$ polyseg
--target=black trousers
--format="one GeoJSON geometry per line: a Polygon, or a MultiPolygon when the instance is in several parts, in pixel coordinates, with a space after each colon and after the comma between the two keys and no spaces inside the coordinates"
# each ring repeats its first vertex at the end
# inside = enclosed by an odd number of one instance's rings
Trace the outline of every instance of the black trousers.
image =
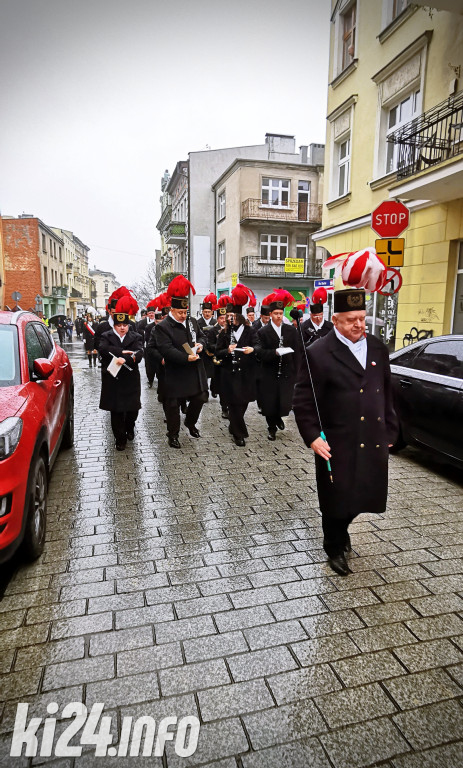
{"type": "Polygon", "coordinates": [[[328,557],[335,557],[343,553],[345,545],[349,538],[348,531],[348,527],[353,520],[357,515],[341,519],[327,516],[322,514],[322,525],[324,537],[323,543],[323,547],[328,557]]]}
{"type": "MultiPolygon", "coordinates": [[[[165,398],[163,402],[163,406],[167,424],[167,430],[169,437],[178,436],[180,429],[180,398],[165,398]]],[[[185,425],[188,427],[194,427],[199,417],[204,403],[207,399],[207,393],[201,392],[189,398],[185,419],[185,425]]]]}
{"type": "Polygon", "coordinates": [[[148,381],[151,385],[153,383],[156,371],[156,360],[153,356],[149,347],[145,351],[145,368],[148,381]]]}
{"type": "Polygon", "coordinates": [[[115,439],[118,444],[125,444],[127,440],[126,436],[127,432],[133,432],[135,423],[138,416],[138,409],[137,411],[117,412],[111,410],[111,426],[115,439]]]}
{"type": "Polygon", "coordinates": [[[242,403],[240,404],[229,404],[228,408],[230,425],[229,426],[230,431],[236,438],[246,438],[249,436],[244,417],[249,403],[242,403]]]}

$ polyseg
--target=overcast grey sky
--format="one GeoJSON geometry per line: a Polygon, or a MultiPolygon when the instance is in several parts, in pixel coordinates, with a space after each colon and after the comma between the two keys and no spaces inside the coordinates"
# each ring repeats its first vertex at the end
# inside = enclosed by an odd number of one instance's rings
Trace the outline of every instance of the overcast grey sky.
{"type": "Polygon", "coordinates": [[[70,229],[90,247],[90,265],[114,272],[121,282],[128,283],[140,277],[160,241],[155,225],[160,215],[160,179],[166,167],[171,173],[178,159],[187,159],[188,151],[263,143],[266,131],[296,135],[297,145],[325,141],[330,0],[129,0],[0,0],[0,65],[1,79],[0,124],[0,212],[5,215],[34,214],[50,225],[70,229]]]}

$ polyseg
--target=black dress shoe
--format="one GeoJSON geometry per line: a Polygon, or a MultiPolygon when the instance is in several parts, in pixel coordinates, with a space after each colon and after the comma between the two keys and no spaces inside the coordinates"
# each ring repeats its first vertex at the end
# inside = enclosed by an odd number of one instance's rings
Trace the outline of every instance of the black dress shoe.
{"type": "Polygon", "coordinates": [[[338,574],[343,576],[347,576],[350,571],[346,560],[344,554],[340,554],[336,556],[328,559],[328,563],[331,568],[338,574]]]}
{"type": "Polygon", "coordinates": [[[185,425],[189,431],[191,437],[196,438],[200,438],[200,434],[198,430],[195,426],[189,426],[185,425]]]}
{"type": "Polygon", "coordinates": [[[276,434],[275,430],[269,430],[268,435],[268,439],[271,441],[275,441],[276,439],[276,434]]]}
{"type": "Polygon", "coordinates": [[[117,451],[121,451],[125,450],[126,446],[126,442],[122,443],[116,442],[115,446],[117,451]]]}
{"type": "Polygon", "coordinates": [[[134,431],[127,431],[126,434],[127,440],[132,441],[134,440],[134,431]]]}
{"type": "Polygon", "coordinates": [[[276,424],[278,428],[278,429],[283,430],[285,429],[285,425],[282,419],[280,418],[281,419],[277,420],[276,424]]]}
{"type": "Polygon", "coordinates": [[[244,438],[234,436],[234,441],[236,445],[242,447],[246,445],[245,440],[244,438]]]}
{"type": "Polygon", "coordinates": [[[229,419],[229,415],[228,410],[224,409],[223,408],[221,415],[223,419],[229,419]]]}
{"type": "Polygon", "coordinates": [[[175,436],[171,437],[169,437],[168,442],[168,443],[170,447],[179,448],[181,447],[178,438],[175,436]]]}

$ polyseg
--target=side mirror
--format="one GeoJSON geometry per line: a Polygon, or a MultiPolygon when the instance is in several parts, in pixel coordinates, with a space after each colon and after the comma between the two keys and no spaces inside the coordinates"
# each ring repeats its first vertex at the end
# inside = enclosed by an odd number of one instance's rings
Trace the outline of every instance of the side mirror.
{"type": "Polygon", "coordinates": [[[44,380],[48,379],[54,370],[54,366],[52,362],[46,358],[39,358],[34,361],[33,366],[33,373],[35,378],[39,380],[44,380]]]}

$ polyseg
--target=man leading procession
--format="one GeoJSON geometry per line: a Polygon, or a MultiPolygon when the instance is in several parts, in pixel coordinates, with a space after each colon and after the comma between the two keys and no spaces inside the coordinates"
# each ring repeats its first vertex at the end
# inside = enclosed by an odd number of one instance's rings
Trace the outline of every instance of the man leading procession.
{"type": "MultiPolygon", "coordinates": [[[[366,335],[365,289],[348,288],[334,292],[333,330],[304,350],[294,394],[293,408],[298,428],[305,444],[315,452],[317,487],[324,539],[323,544],[331,568],[343,577],[350,572],[346,556],[351,547],[348,526],[361,513],[385,513],[387,497],[389,448],[397,436],[398,425],[392,402],[391,379],[388,351],[385,345],[373,335],[366,335]]],[[[372,257],[370,264],[362,258],[364,253],[353,254],[365,268],[359,281],[372,292],[381,284],[377,264],[372,257]]]]}

